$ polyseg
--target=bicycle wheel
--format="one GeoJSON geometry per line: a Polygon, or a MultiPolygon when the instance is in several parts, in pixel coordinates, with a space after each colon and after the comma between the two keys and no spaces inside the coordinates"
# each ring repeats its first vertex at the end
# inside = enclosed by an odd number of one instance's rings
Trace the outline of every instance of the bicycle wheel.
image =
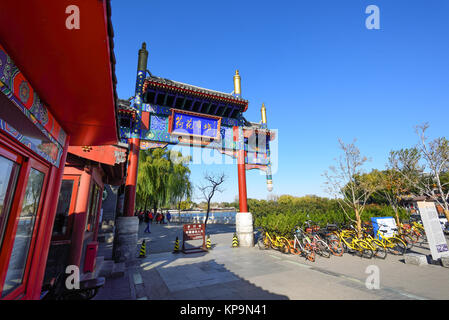
{"type": "Polygon", "coordinates": [[[289,254],[290,252],[290,246],[288,240],[284,239],[280,241],[281,243],[280,247],[279,248],[280,251],[285,254],[289,254]]]}
{"type": "Polygon", "coordinates": [[[407,246],[404,241],[403,241],[399,238],[394,237],[386,239],[388,240],[389,245],[387,246],[392,253],[396,255],[402,255],[406,252],[407,248],[407,246]]]}
{"type": "Polygon", "coordinates": [[[420,235],[419,240],[419,242],[421,245],[427,243],[427,237],[424,231],[419,231],[420,235]]]}
{"type": "Polygon", "coordinates": [[[259,237],[257,244],[260,250],[265,250],[269,248],[268,244],[267,246],[267,241],[266,237],[259,237]]]}
{"type": "Polygon", "coordinates": [[[277,250],[279,249],[278,244],[276,241],[276,239],[274,236],[271,241],[271,239],[269,239],[270,247],[272,249],[277,250]]]}
{"type": "Polygon", "coordinates": [[[372,239],[374,240],[371,240],[371,244],[374,248],[374,257],[382,259],[385,259],[387,255],[387,249],[381,241],[376,239],[372,239]]]}
{"type": "Polygon", "coordinates": [[[322,240],[317,240],[316,242],[316,246],[318,250],[317,253],[321,256],[326,258],[330,258],[331,254],[331,252],[327,244],[322,240]]]}
{"type": "Polygon", "coordinates": [[[420,236],[419,234],[414,231],[410,231],[412,232],[408,232],[408,234],[412,240],[413,244],[415,244],[419,242],[420,236]]]}
{"type": "Polygon", "coordinates": [[[313,249],[310,244],[306,243],[305,245],[304,243],[303,254],[305,255],[306,259],[312,262],[316,261],[315,260],[315,253],[313,249]]]}
{"type": "Polygon", "coordinates": [[[373,248],[369,243],[364,240],[358,240],[357,243],[360,249],[359,252],[360,252],[362,257],[369,259],[370,259],[374,256],[374,252],[373,248]]]}
{"type": "Polygon", "coordinates": [[[300,255],[301,253],[300,247],[295,245],[295,240],[291,240],[289,244],[290,246],[290,253],[296,255],[300,255]]]}
{"type": "Polygon", "coordinates": [[[262,239],[262,243],[261,248],[262,249],[266,250],[271,248],[272,246],[270,238],[265,235],[264,235],[262,239]]]}
{"type": "Polygon", "coordinates": [[[401,233],[400,238],[405,242],[407,250],[411,249],[413,247],[414,243],[414,242],[411,236],[407,234],[402,234],[401,233]]]}
{"type": "Polygon", "coordinates": [[[342,256],[345,250],[342,244],[339,240],[335,239],[332,239],[328,240],[328,245],[333,255],[338,256],[342,256]]]}

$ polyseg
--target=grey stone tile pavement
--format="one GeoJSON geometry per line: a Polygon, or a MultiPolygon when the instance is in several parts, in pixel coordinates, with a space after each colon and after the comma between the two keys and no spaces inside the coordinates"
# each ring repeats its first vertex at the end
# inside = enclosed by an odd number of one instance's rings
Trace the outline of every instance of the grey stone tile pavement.
{"type": "MultiPolygon", "coordinates": [[[[439,299],[449,299],[449,269],[436,265],[417,266],[405,264],[401,256],[388,255],[385,260],[373,259],[365,259],[347,254],[341,257],[319,258],[314,262],[310,262],[300,257],[285,254],[272,250],[260,250],[256,247],[252,248],[231,248],[232,238],[236,226],[228,225],[206,226],[214,247],[208,253],[182,254],[172,254],[176,235],[182,240],[182,225],[158,225],[152,224],[150,234],[143,232],[144,225],[140,226],[140,239],[146,238],[149,242],[146,258],[137,258],[138,252],[136,247],[136,259],[128,263],[125,277],[114,279],[107,279],[105,286],[94,299],[101,300],[273,300],[305,300],[309,299],[368,300],[439,299]],[[369,266],[376,266],[379,271],[380,289],[368,289],[365,282],[369,275],[367,271],[369,266]]],[[[412,249],[420,253],[428,254],[429,250],[425,246],[412,249]]]]}

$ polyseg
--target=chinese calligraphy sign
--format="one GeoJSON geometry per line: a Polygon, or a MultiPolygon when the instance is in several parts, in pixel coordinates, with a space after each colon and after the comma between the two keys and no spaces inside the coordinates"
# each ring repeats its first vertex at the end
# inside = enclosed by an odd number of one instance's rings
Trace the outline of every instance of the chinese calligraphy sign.
{"type": "Polygon", "coordinates": [[[216,139],[220,137],[220,132],[221,118],[219,117],[211,116],[189,112],[177,110],[172,109],[172,113],[169,120],[170,126],[169,132],[172,134],[185,135],[189,136],[209,138],[216,139]]]}

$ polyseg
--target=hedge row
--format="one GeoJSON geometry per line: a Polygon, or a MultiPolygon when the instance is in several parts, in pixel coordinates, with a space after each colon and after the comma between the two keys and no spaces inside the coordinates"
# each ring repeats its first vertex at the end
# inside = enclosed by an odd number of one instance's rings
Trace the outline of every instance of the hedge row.
{"type": "MultiPolygon", "coordinates": [[[[289,235],[296,226],[303,226],[305,221],[311,220],[324,227],[328,224],[336,223],[341,224],[351,223],[336,200],[311,196],[298,198],[289,196],[282,196],[276,201],[248,199],[248,209],[253,214],[254,222],[254,226],[283,235],[289,235]]],[[[362,221],[369,221],[371,217],[394,216],[394,212],[391,207],[384,205],[371,204],[366,206],[362,216],[362,221]]],[[[399,213],[400,219],[407,219],[408,215],[406,209],[400,209],[399,213]]],[[[350,218],[355,219],[353,212],[350,218]]]]}

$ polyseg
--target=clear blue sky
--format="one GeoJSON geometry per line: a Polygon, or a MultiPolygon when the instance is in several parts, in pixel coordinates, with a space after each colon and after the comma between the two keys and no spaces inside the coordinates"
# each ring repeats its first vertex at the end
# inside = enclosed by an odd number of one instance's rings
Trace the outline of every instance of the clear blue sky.
{"type": "MultiPolygon", "coordinates": [[[[376,168],[383,169],[390,150],[413,146],[418,141],[413,126],[428,121],[430,125],[429,134],[431,138],[448,135],[449,97],[449,1],[376,0],[242,1],[186,1],[112,0],[112,12],[119,97],[126,99],[134,94],[138,50],[142,42],[146,42],[149,53],[148,68],[155,75],[207,88],[230,93],[233,89],[233,76],[235,69],[239,69],[242,79],[242,96],[250,102],[245,117],[250,121],[259,122],[262,101],[266,105],[269,128],[278,130],[278,163],[272,164],[278,169],[273,176],[274,195],[290,194],[298,196],[313,194],[324,196],[322,175],[339,155],[338,138],[348,143],[357,137],[357,145],[363,154],[373,159],[365,169],[376,168]],[[369,30],[365,27],[366,7],[373,4],[380,8],[380,30],[369,30]]],[[[193,184],[200,184],[203,171],[224,172],[228,175],[224,193],[213,199],[217,201],[232,201],[238,192],[236,165],[191,165],[193,184]]],[[[248,197],[262,199],[267,197],[265,176],[258,171],[248,171],[247,176],[248,197]]]]}

